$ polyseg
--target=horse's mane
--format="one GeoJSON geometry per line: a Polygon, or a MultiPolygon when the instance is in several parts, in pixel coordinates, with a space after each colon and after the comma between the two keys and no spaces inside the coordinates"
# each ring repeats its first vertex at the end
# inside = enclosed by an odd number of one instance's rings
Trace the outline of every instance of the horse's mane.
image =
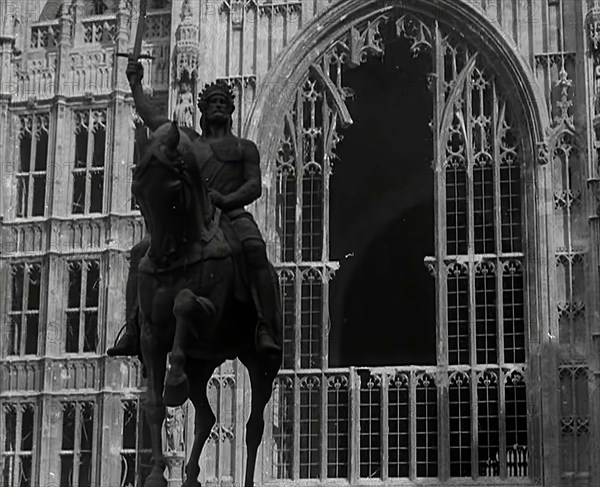
{"type": "Polygon", "coordinates": [[[214,209],[208,194],[208,189],[203,181],[200,169],[200,162],[197,157],[191,137],[195,132],[185,130],[179,127],[173,122],[166,122],[157,128],[151,135],[149,141],[149,148],[156,146],[169,145],[170,139],[174,133],[173,131],[175,127],[179,134],[177,148],[177,153],[182,157],[185,169],[183,173],[184,179],[189,178],[190,189],[194,190],[200,200],[199,202],[204,211],[203,220],[204,227],[208,226],[212,218],[214,209]]]}

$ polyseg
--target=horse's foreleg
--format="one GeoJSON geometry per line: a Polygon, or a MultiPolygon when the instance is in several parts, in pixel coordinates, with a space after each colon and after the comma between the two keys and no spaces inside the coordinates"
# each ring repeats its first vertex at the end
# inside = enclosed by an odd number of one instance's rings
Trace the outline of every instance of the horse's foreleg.
{"type": "Polygon", "coordinates": [[[151,435],[152,447],[152,455],[153,467],[151,472],[144,483],[144,487],[167,487],[167,481],[164,476],[164,471],[166,467],[166,463],[163,456],[162,443],[162,425],[165,417],[166,409],[162,397],[162,392],[166,366],[166,352],[159,347],[153,341],[143,338],[141,342],[141,347],[144,361],[147,365],[148,381],[146,396],[146,400],[144,406],[146,417],[151,435]]]}
{"type": "Polygon", "coordinates": [[[189,396],[189,381],[185,372],[185,351],[191,336],[198,338],[195,326],[207,326],[214,319],[215,309],[211,302],[206,298],[198,296],[188,289],[183,289],[176,295],[173,311],[176,318],[176,331],[173,346],[169,358],[170,365],[165,382],[164,400],[166,405],[172,407],[182,406],[189,396]]]}
{"type": "Polygon", "coordinates": [[[206,392],[207,383],[212,373],[212,369],[202,368],[198,377],[194,376],[189,377],[192,385],[190,398],[194,406],[195,410],[194,440],[186,468],[186,479],[182,487],[199,487],[201,485],[197,479],[200,472],[199,461],[205,443],[209,436],[216,419],[208,400],[206,392]]]}
{"type": "Polygon", "coordinates": [[[272,388],[275,375],[266,371],[258,360],[243,361],[248,370],[251,382],[251,412],[246,425],[246,435],[247,457],[245,480],[244,487],[253,487],[253,482],[255,470],[258,448],[262,440],[264,429],[264,411],[266,406],[272,395],[272,388]]]}

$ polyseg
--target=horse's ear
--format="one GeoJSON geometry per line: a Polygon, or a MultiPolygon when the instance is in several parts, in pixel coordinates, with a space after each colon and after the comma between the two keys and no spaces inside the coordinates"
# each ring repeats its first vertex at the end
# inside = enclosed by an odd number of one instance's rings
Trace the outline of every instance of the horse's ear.
{"type": "Polygon", "coordinates": [[[172,150],[176,150],[179,144],[180,138],[180,134],[178,126],[175,122],[171,122],[171,126],[170,126],[166,136],[165,144],[168,148],[172,150]]]}

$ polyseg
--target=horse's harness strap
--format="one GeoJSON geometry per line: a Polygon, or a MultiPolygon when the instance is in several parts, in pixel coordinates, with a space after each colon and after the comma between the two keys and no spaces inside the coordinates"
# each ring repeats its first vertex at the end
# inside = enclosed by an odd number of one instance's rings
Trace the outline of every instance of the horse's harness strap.
{"type": "Polygon", "coordinates": [[[221,209],[215,207],[214,215],[210,224],[205,230],[202,236],[202,240],[205,242],[209,242],[212,239],[219,228],[221,213],[221,209]]]}

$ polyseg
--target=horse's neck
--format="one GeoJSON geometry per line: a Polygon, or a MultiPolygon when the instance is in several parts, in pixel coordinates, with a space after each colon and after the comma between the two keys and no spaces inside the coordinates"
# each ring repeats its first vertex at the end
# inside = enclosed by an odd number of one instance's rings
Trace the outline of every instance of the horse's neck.
{"type": "Polygon", "coordinates": [[[193,189],[192,204],[193,211],[188,211],[188,220],[186,223],[192,231],[191,239],[198,240],[203,236],[211,222],[214,214],[214,208],[210,200],[208,193],[208,189],[201,177],[196,178],[190,178],[193,189]]]}

